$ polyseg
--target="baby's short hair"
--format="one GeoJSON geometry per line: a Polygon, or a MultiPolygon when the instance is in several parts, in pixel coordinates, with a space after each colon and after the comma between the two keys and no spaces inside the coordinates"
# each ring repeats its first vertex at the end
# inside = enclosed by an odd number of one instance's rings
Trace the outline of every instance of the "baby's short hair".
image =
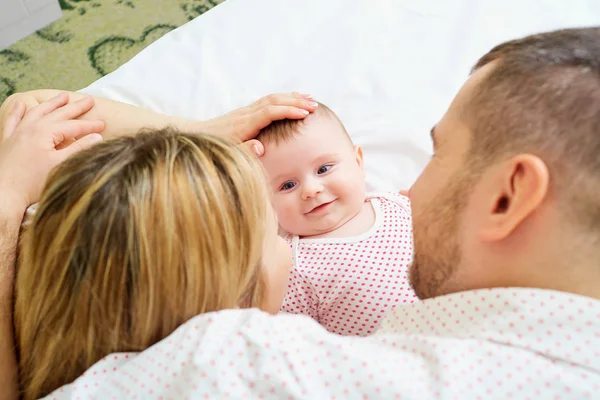
{"type": "Polygon", "coordinates": [[[275,121],[260,131],[256,138],[259,141],[264,144],[272,143],[277,144],[291,139],[297,135],[300,126],[306,124],[307,119],[309,120],[313,118],[322,117],[332,117],[336,119],[351,143],[352,141],[339,117],[327,106],[317,101],[318,106],[316,110],[303,119],[286,119],[275,121]]]}

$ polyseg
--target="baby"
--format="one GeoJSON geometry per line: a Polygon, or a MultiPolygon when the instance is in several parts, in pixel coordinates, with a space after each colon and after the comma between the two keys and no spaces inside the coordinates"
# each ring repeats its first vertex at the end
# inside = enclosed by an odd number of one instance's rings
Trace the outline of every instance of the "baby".
{"type": "Polygon", "coordinates": [[[411,303],[417,299],[408,283],[407,272],[413,249],[410,205],[407,198],[397,193],[367,193],[362,149],[354,145],[338,117],[326,106],[320,103],[318,109],[303,120],[285,120],[276,122],[261,131],[257,138],[264,144],[265,151],[262,161],[273,192],[273,203],[281,228],[293,251],[293,264],[286,296],[281,310],[289,313],[309,315],[330,331],[342,335],[368,335],[376,330],[387,309],[396,304],[411,303]]]}

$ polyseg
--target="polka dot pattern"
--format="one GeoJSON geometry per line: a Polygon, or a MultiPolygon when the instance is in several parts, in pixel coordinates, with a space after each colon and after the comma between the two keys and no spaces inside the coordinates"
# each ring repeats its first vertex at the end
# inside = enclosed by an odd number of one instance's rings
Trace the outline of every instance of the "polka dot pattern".
{"type": "Polygon", "coordinates": [[[47,399],[142,399],[157,400],[180,399],[442,399],[596,399],[600,390],[600,301],[555,291],[509,288],[465,292],[396,307],[389,312],[378,331],[367,337],[344,337],[330,333],[308,316],[283,314],[271,316],[258,310],[229,310],[197,316],[183,325],[167,338],[141,353],[113,354],[100,361],[72,384],[56,390],[47,399]]]}
{"type": "Polygon", "coordinates": [[[408,198],[394,193],[377,193],[368,196],[376,213],[376,222],[372,229],[365,234],[358,237],[343,239],[331,239],[327,238],[290,240],[291,245],[298,244],[293,248],[294,260],[286,296],[281,310],[293,314],[305,314],[315,319],[331,332],[342,335],[365,336],[375,332],[389,307],[400,304],[410,304],[417,300],[408,282],[407,274],[413,251],[411,212],[408,198]]]}

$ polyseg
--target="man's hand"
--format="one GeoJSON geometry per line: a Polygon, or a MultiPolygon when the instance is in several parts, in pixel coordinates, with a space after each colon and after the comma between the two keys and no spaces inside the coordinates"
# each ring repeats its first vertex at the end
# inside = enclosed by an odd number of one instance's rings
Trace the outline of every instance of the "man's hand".
{"type": "Polygon", "coordinates": [[[72,154],[101,140],[99,133],[103,131],[104,125],[103,121],[73,120],[90,110],[95,102],[89,97],[67,105],[69,98],[65,92],[61,94],[26,111],[24,103],[16,102],[5,121],[3,132],[4,138],[0,147],[0,193],[2,205],[23,212],[30,205],[38,201],[48,173],[57,165],[72,154]]]}
{"type": "MultiPolygon", "coordinates": [[[[260,130],[264,128],[274,121],[285,119],[302,119],[312,112],[316,110],[317,104],[312,100],[312,96],[306,94],[292,93],[285,94],[273,94],[266,96],[247,106],[238,109],[213,119],[203,122],[206,133],[213,133],[223,137],[233,138],[242,141],[248,141],[256,137],[260,130]]],[[[263,147],[260,142],[253,140],[247,143],[257,155],[261,155],[263,147]]]]}

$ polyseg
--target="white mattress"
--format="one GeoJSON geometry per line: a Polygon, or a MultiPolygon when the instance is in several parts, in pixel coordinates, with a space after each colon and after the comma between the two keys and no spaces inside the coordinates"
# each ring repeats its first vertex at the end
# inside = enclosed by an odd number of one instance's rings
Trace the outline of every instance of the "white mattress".
{"type": "Polygon", "coordinates": [[[118,70],[89,86],[83,92],[126,102],[170,114],[201,119],[212,117],[246,104],[270,92],[300,91],[310,93],[336,111],[346,126],[355,142],[364,147],[369,188],[373,190],[403,189],[412,184],[428,160],[430,151],[429,131],[443,113],[479,56],[502,41],[545,30],[577,26],[600,25],[600,0],[359,0],[228,0],[207,13],[158,40],[118,70]]]}

